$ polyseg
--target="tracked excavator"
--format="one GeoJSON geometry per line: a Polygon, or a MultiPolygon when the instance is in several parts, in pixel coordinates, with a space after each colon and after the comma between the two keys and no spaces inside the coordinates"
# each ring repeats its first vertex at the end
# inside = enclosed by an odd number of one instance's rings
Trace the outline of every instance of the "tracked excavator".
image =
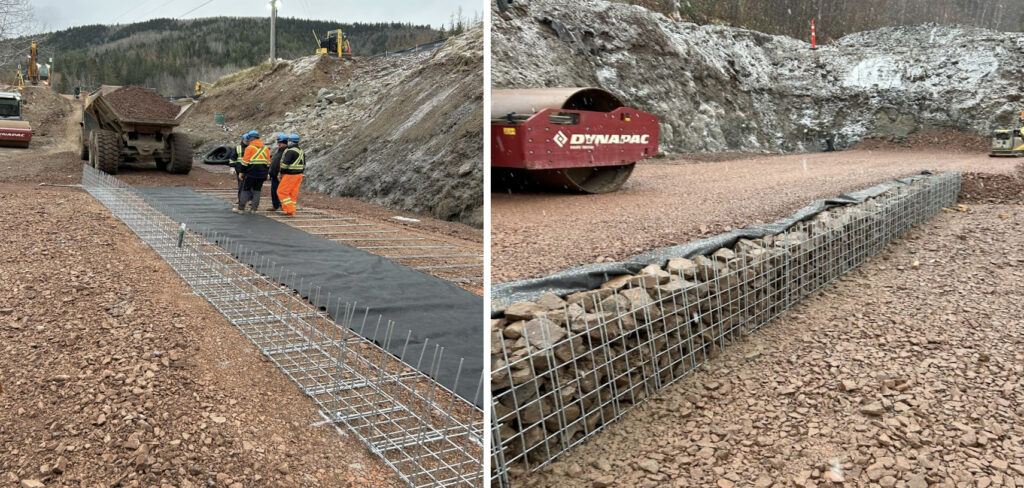
{"type": "Polygon", "coordinates": [[[316,40],[317,44],[316,54],[321,54],[334,55],[338,57],[352,57],[352,52],[351,47],[347,35],[346,36],[340,28],[339,29],[328,31],[322,40],[317,36],[315,31],[312,32],[316,40]]]}
{"type": "Polygon", "coordinates": [[[33,85],[38,85],[41,83],[49,87],[52,73],[52,64],[53,60],[51,57],[48,64],[39,65],[38,56],[38,45],[34,42],[31,43],[27,67],[23,75],[19,71],[19,76],[22,80],[22,84],[26,81],[33,85]]]}
{"type": "Polygon", "coordinates": [[[31,45],[29,57],[25,78],[33,85],[39,85],[40,79],[39,66],[37,60],[37,45],[34,41],[31,45]]]}
{"type": "Polygon", "coordinates": [[[494,188],[514,190],[536,187],[582,193],[604,193],[618,191],[631,175],[637,161],[654,156],[658,153],[659,124],[655,115],[627,107],[615,94],[599,88],[545,88],[531,89],[492,90],[492,180],[494,188]]]}
{"type": "Polygon", "coordinates": [[[208,89],[212,86],[212,83],[204,82],[200,81],[196,81],[194,88],[194,97],[197,98],[205,94],[208,89]]]}

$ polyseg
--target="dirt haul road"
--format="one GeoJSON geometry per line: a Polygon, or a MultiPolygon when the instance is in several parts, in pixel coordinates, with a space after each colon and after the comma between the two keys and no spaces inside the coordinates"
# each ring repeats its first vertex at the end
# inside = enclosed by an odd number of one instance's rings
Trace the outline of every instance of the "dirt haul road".
{"type": "Polygon", "coordinates": [[[765,327],[728,348],[706,368],[670,386],[537,474],[519,480],[517,486],[570,487],[873,487],[938,488],[1024,486],[1024,350],[1024,256],[1024,212],[1018,184],[1016,205],[971,205],[968,211],[938,214],[847,275],[802,302],[765,327]]]}
{"type": "Polygon", "coordinates": [[[832,197],[842,192],[863,188],[891,178],[920,172],[956,169],[988,173],[1010,173],[1019,161],[1012,158],[990,158],[983,152],[944,153],[933,150],[855,150],[840,152],[751,157],[747,159],[702,163],[684,159],[653,160],[639,165],[622,190],[609,194],[593,195],[492,193],[492,281],[497,283],[544,276],[568,267],[605,261],[615,261],[658,247],[679,244],[759,222],[771,222],[816,199],[832,197]]]}

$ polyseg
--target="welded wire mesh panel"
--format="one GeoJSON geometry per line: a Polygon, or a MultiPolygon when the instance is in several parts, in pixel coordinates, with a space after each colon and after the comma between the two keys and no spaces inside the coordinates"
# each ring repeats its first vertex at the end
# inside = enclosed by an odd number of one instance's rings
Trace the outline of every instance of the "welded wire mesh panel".
{"type": "Polygon", "coordinates": [[[492,485],[508,487],[509,479],[541,467],[589,437],[658,390],[689,374],[736,340],[761,327],[804,298],[881,251],[885,245],[955,201],[960,187],[960,173],[943,173],[896,188],[860,204],[834,208],[790,228],[786,232],[757,239],[740,239],[733,248],[722,248],[708,256],[669,261],[667,267],[650,266],[636,275],[613,278],[600,289],[579,292],[565,297],[548,296],[533,303],[510,306],[492,328],[492,440],[492,485]]]}
{"type": "MultiPolygon", "coordinates": [[[[196,292],[214,306],[272,362],[314,400],[326,422],[346,427],[411,486],[483,487],[483,411],[433,380],[444,356],[444,348],[427,341],[416,347],[409,346],[411,336],[394,337],[394,325],[365,309],[324,296],[320,287],[288,275],[288,271],[221,236],[182,231],[180,225],[148,205],[132,188],[105,174],[83,165],[83,187],[154,249],[196,292]],[[400,355],[387,352],[393,341],[405,341],[400,355]],[[331,312],[310,302],[330,304],[331,312]],[[263,274],[247,263],[259,263],[263,274]],[[293,288],[282,283],[300,283],[293,288]]],[[[481,377],[476,399],[483,393],[481,377]]]]}

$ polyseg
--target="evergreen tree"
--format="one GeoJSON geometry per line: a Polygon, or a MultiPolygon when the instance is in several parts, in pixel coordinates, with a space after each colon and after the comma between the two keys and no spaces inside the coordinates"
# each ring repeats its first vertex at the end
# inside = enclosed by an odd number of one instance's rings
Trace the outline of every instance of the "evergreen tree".
{"type": "MultiPolygon", "coordinates": [[[[53,53],[58,80],[54,87],[60,92],[69,93],[78,85],[91,90],[101,84],[118,85],[133,84],[153,88],[165,95],[189,95],[196,80],[211,82],[226,74],[256,65],[266,60],[269,53],[269,18],[219,17],[187,20],[155,19],[133,24],[80,26],[46,34],[37,40],[44,53],[53,53]]],[[[355,56],[368,56],[383,53],[385,49],[400,50],[443,38],[442,32],[429,26],[393,22],[340,24],[335,22],[282,17],[277,20],[277,56],[286,59],[312,55],[317,47],[313,32],[322,39],[327,31],[341,28],[349,39],[355,56]]],[[[20,38],[0,41],[0,48],[25,42],[20,38]]],[[[0,65],[0,72],[13,71],[13,66],[0,65]]]]}

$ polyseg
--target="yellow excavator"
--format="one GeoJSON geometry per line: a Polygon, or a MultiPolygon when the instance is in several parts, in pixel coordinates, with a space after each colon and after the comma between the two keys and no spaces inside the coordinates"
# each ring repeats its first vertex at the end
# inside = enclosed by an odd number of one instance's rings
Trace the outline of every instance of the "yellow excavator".
{"type": "Polygon", "coordinates": [[[195,96],[198,97],[206,93],[206,92],[212,84],[206,82],[196,81],[194,91],[195,96]]]}
{"type": "Polygon", "coordinates": [[[313,34],[318,46],[315,54],[323,54],[334,55],[340,57],[352,57],[352,52],[351,47],[347,37],[340,28],[333,30],[327,32],[325,38],[321,40],[313,30],[313,34]]]}
{"type": "Polygon", "coordinates": [[[37,45],[34,41],[31,45],[27,69],[23,72],[19,69],[19,85],[23,87],[26,81],[33,85],[37,85],[41,83],[49,87],[51,80],[53,59],[51,57],[48,64],[40,65],[38,61],[38,49],[37,45]]]}
{"type": "Polygon", "coordinates": [[[37,62],[37,45],[34,41],[31,45],[26,77],[31,84],[36,85],[39,83],[40,79],[39,66],[37,62]]]}

